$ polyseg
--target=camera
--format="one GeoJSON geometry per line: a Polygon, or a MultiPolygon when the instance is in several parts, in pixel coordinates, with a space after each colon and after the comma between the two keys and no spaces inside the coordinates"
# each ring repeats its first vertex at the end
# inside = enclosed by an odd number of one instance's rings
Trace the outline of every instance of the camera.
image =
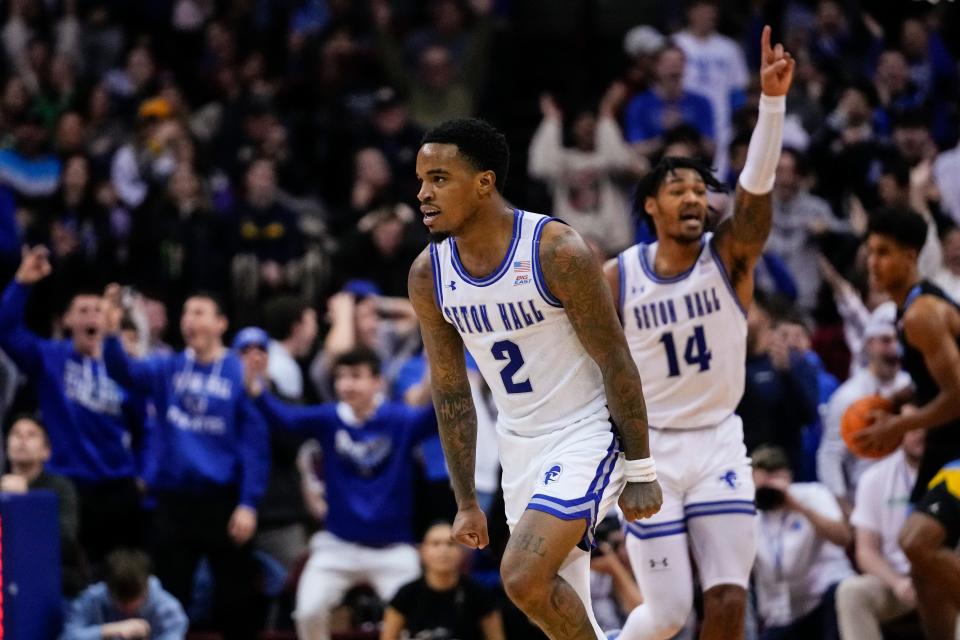
{"type": "Polygon", "coordinates": [[[783,506],[786,498],[785,493],[779,489],[772,487],[757,487],[755,494],[755,504],[758,510],[765,511],[774,510],[783,506]]]}

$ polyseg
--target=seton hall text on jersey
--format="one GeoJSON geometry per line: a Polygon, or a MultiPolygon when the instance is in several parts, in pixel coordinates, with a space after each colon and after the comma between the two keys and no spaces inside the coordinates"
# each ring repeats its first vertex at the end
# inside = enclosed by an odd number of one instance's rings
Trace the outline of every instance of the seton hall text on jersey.
{"type": "Polygon", "coordinates": [[[700,291],[686,294],[677,298],[669,298],[653,302],[633,305],[633,318],[638,329],[653,329],[677,323],[679,314],[685,312],[687,317],[679,319],[684,320],[694,319],[714,314],[720,310],[720,302],[715,286],[700,291]]]}
{"type": "Polygon", "coordinates": [[[489,333],[496,331],[516,331],[540,323],[545,319],[543,314],[537,307],[534,299],[523,301],[474,305],[444,306],[443,311],[448,320],[457,327],[461,334],[489,333]]]}

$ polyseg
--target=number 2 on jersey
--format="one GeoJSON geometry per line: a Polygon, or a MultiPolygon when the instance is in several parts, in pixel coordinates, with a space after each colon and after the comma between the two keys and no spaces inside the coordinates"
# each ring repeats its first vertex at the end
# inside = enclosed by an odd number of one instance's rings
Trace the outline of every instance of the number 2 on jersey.
{"type": "Polygon", "coordinates": [[[529,378],[520,382],[514,381],[513,377],[524,364],[523,357],[517,344],[508,340],[502,340],[493,344],[491,351],[493,356],[497,360],[506,360],[507,364],[503,368],[500,373],[506,391],[511,394],[532,392],[532,387],[529,378]]]}
{"type": "MultiPolygon", "coordinates": [[[[693,334],[687,340],[684,352],[684,359],[688,365],[698,365],[700,372],[708,370],[712,355],[706,344],[704,329],[702,325],[696,325],[693,334]]],[[[670,377],[680,376],[680,369],[673,332],[665,332],[661,337],[660,341],[664,344],[667,358],[670,377]]]]}

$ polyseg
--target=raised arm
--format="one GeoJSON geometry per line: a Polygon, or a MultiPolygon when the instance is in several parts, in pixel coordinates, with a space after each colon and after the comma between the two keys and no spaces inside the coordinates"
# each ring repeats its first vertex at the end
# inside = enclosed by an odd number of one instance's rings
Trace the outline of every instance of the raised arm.
{"type": "Polygon", "coordinates": [[[23,258],[14,278],[4,291],[0,303],[0,345],[13,360],[18,367],[29,374],[35,375],[42,366],[40,347],[41,339],[26,328],[24,321],[25,308],[31,286],[51,273],[51,266],[48,259],[48,251],[45,247],[40,246],[23,251],[23,258]]]}
{"type": "Polygon", "coordinates": [[[103,297],[103,322],[106,335],[103,345],[103,359],[109,376],[123,386],[147,394],[154,392],[162,385],[162,370],[161,359],[170,356],[158,356],[137,360],[128,357],[119,338],[121,319],[124,313],[120,301],[120,289],[118,285],[112,284],[107,287],[103,297]]]}
{"type": "Polygon", "coordinates": [[[455,539],[468,546],[481,548],[488,544],[486,520],[477,502],[474,478],[476,452],[477,418],[466,370],[463,341],[455,329],[445,321],[437,305],[429,247],[418,256],[411,268],[408,280],[409,296],[420,321],[423,340],[431,374],[432,394],[443,448],[458,506],[453,532],[455,539]]]}
{"type": "Polygon", "coordinates": [[[772,202],[771,193],[782,144],[782,135],[786,96],[791,84],[795,63],[789,53],[785,52],[781,44],[770,47],[771,28],[765,26],[761,38],[761,64],[760,77],[762,90],[757,125],[752,135],[744,168],[740,175],[736,191],[733,216],[721,223],[715,238],[716,248],[743,307],[748,309],[753,299],[753,269],[762,252],[772,226],[772,202]]]}
{"type": "Polygon", "coordinates": [[[248,386],[248,394],[255,399],[255,405],[270,426],[289,431],[310,431],[318,433],[332,425],[335,414],[334,406],[330,404],[310,405],[295,405],[284,402],[269,392],[256,393],[248,386]]]}
{"type": "Polygon", "coordinates": [[[567,226],[557,222],[550,222],[544,227],[540,245],[540,259],[548,288],[563,305],[567,315],[585,349],[601,370],[610,414],[619,431],[628,463],[628,485],[620,498],[620,506],[629,521],[647,517],[657,512],[662,502],[662,495],[654,473],[645,481],[631,481],[630,461],[650,460],[647,415],[639,372],[631,355],[598,260],[580,236],[567,226]]]}
{"type": "Polygon", "coordinates": [[[259,412],[248,397],[242,395],[238,400],[238,418],[240,422],[240,445],[243,469],[242,474],[240,504],[255,509],[266,490],[270,466],[270,442],[267,426],[263,416],[259,412]]]}

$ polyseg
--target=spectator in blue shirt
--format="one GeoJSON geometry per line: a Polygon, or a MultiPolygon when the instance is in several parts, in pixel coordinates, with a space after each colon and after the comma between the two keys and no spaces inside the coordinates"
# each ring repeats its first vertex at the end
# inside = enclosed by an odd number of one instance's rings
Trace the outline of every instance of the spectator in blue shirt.
{"type": "MultiPolygon", "coordinates": [[[[663,137],[666,132],[682,124],[692,125],[704,139],[714,140],[714,122],[712,108],[708,99],[698,94],[687,91],[683,88],[683,79],[686,60],[683,50],[673,44],[664,48],[658,55],[655,65],[655,78],[652,88],[636,96],[627,104],[625,116],[625,137],[642,155],[650,155],[660,150],[663,144],[663,137]]],[[[707,155],[712,155],[712,147],[707,155]]]]}
{"type": "Polygon", "coordinates": [[[136,480],[139,471],[131,442],[139,438],[142,425],[141,405],[109,375],[101,358],[103,336],[99,294],[82,293],[74,296],[62,320],[71,339],[55,340],[40,338],[25,327],[24,314],[31,287],[51,273],[48,249],[39,245],[25,252],[13,282],[7,287],[0,302],[0,346],[33,384],[43,420],[49,432],[52,455],[46,467],[51,473],[66,476],[77,486],[81,506],[79,540],[90,561],[96,565],[112,548],[138,546],[140,539],[140,495],[136,480]]]}
{"type": "Polygon", "coordinates": [[[818,393],[817,372],[803,354],[792,348],[784,333],[774,330],[773,323],[781,321],[776,303],[758,294],[748,313],[748,328],[745,391],[736,412],[743,419],[745,444],[749,453],[762,444],[775,444],[789,453],[791,470],[796,476],[803,472],[802,434],[804,426],[817,419],[818,393]]]}
{"type": "Polygon", "coordinates": [[[125,640],[184,640],[189,622],[180,603],[162,588],[158,579],[150,575],[149,560],[145,554],[139,551],[117,550],[109,555],[106,562],[105,580],[89,587],[73,602],[68,613],[60,640],[96,640],[121,638],[125,640]]]}
{"type": "Polygon", "coordinates": [[[311,554],[298,586],[295,616],[301,640],[329,640],[329,612],[338,605],[349,587],[369,582],[384,601],[391,599],[400,587],[418,577],[421,571],[412,529],[414,466],[412,451],[426,436],[436,432],[437,424],[432,406],[414,408],[385,400],[379,357],[368,349],[359,348],[340,355],[334,362],[334,386],[339,402],[308,406],[287,405],[264,390],[263,371],[249,369],[245,372],[247,390],[272,426],[303,433],[319,440],[324,452],[324,472],[329,502],[327,529],[315,535],[311,542],[311,554]]]}
{"type": "Polygon", "coordinates": [[[209,294],[196,294],[186,300],[181,320],[181,329],[187,350],[137,361],[127,358],[117,336],[120,315],[119,288],[113,284],[105,297],[108,336],[103,355],[109,372],[127,386],[148,394],[156,409],[156,434],[151,440],[156,452],[153,488],[157,497],[154,556],[161,581],[181,603],[190,603],[194,573],[201,556],[207,556],[215,583],[214,618],[227,639],[255,637],[259,616],[254,582],[256,567],[249,542],[257,527],[257,505],[265,490],[269,464],[269,443],[264,422],[243,391],[242,362],[222,344],[228,322],[218,301],[209,294]]]}

